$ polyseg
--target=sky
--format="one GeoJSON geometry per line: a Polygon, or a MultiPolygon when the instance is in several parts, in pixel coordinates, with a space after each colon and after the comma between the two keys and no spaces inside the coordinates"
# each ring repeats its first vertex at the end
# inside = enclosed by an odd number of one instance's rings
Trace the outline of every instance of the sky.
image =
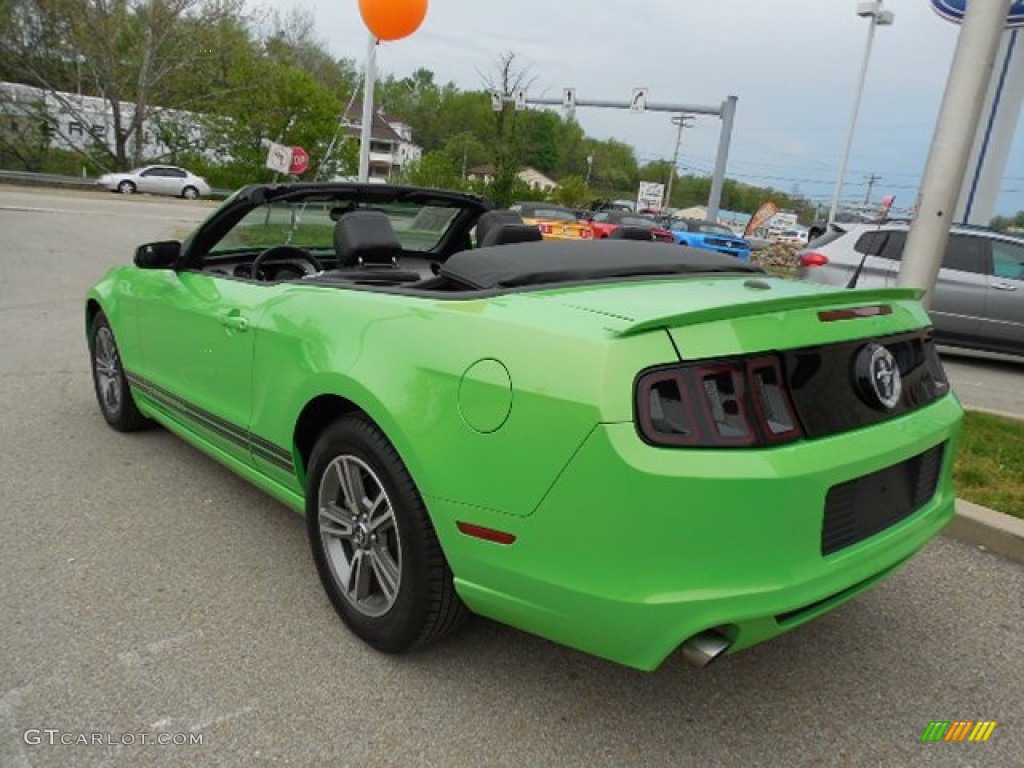
{"type": "MultiPolygon", "coordinates": [[[[856,15],[857,0],[638,0],[606,4],[589,0],[431,0],[425,22],[411,37],[377,46],[377,70],[402,77],[422,66],[433,71],[439,83],[453,82],[464,91],[482,89],[500,54],[510,51],[535,80],[527,95],[560,99],[564,87],[576,88],[577,98],[626,101],[635,87],[647,87],[650,101],[715,106],[731,95],[739,97],[727,177],[804,196],[827,204],[831,199],[849,126],[869,23],[856,15]]],[[[928,0],[886,0],[883,7],[895,14],[894,25],[877,29],[843,192],[843,202],[864,202],[870,175],[878,176],[871,190],[872,201],[894,194],[896,208],[913,205],[928,154],[960,27],[934,14],[928,0]]],[[[579,108],[575,115],[587,134],[599,139],[614,138],[632,145],[640,161],[671,160],[677,133],[668,113],[579,108]]],[[[312,14],[319,38],[334,55],[364,62],[368,35],[355,0],[277,0],[276,9],[301,8],[312,14]]],[[[722,122],[715,116],[699,116],[683,134],[679,165],[680,173],[711,174],[722,122]]],[[[1008,215],[1024,208],[1024,130],[1017,130],[995,212],[1008,215]]]]}

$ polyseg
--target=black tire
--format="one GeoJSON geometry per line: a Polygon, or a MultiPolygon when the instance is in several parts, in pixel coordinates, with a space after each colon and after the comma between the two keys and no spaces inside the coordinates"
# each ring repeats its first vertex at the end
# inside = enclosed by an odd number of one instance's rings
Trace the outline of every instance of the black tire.
{"type": "Polygon", "coordinates": [[[117,191],[122,194],[134,194],[137,190],[136,186],[131,180],[122,180],[117,187],[117,191]]]}
{"type": "Polygon", "coordinates": [[[186,186],[182,192],[182,198],[189,200],[193,200],[198,199],[199,195],[198,191],[195,187],[191,186],[186,186]]]}
{"type": "Polygon", "coordinates": [[[136,407],[129,382],[126,377],[112,330],[103,312],[98,312],[91,322],[89,333],[89,346],[94,389],[101,412],[108,424],[117,431],[132,432],[148,428],[154,425],[136,407]]]}
{"type": "Polygon", "coordinates": [[[468,612],[455,592],[452,575],[420,494],[395,449],[379,429],[364,416],[352,415],[335,422],[322,433],[311,454],[306,491],[306,519],[312,554],[322,584],[334,608],[351,631],[374,648],[385,653],[400,653],[440,639],[460,626],[468,612]],[[350,496],[360,496],[357,506],[345,503],[350,496]]]}

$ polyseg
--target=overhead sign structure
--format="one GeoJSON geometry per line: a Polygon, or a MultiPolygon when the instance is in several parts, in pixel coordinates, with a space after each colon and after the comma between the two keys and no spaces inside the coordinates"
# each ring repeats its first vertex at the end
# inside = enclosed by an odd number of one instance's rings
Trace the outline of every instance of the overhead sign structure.
{"type": "MultiPolygon", "coordinates": [[[[718,147],[708,198],[708,218],[717,218],[723,189],[729,149],[735,117],[738,97],[731,95],[718,105],[706,105],[648,101],[648,88],[635,88],[631,99],[611,100],[580,98],[573,90],[573,108],[590,107],[630,110],[634,112],[662,112],[691,115],[714,115],[722,118],[718,147]]],[[[530,97],[525,100],[529,105],[565,107],[565,90],[559,97],[530,97]]],[[[495,109],[501,109],[500,96],[493,96],[495,109]]]]}
{"type": "MultiPolygon", "coordinates": [[[[931,0],[932,9],[948,20],[958,23],[962,22],[966,9],[968,0],[931,0]]],[[[1015,0],[1011,4],[1008,14],[1006,26],[1010,28],[1024,27],[1024,0],[1015,0]]]]}
{"type": "Polygon", "coordinates": [[[660,211],[665,190],[665,185],[661,183],[641,181],[639,187],[637,202],[637,211],[642,211],[649,210],[660,211]]]}
{"type": "Polygon", "coordinates": [[[648,90],[647,88],[633,88],[630,104],[630,111],[636,113],[641,113],[646,111],[648,90]]]}
{"type": "Polygon", "coordinates": [[[266,162],[266,167],[278,173],[289,174],[291,168],[293,151],[292,147],[272,142],[270,142],[266,162]]]}

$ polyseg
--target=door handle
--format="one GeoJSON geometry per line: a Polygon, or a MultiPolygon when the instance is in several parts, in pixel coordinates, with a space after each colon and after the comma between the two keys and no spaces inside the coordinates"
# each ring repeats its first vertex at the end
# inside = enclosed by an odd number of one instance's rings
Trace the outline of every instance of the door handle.
{"type": "Polygon", "coordinates": [[[249,322],[247,318],[241,315],[240,311],[236,309],[224,312],[220,314],[220,323],[228,329],[243,332],[247,330],[249,326],[249,322]]]}
{"type": "Polygon", "coordinates": [[[1016,291],[1017,287],[1013,284],[998,282],[992,284],[992,288],[997,290],[1010,291],[1016,291]]]}

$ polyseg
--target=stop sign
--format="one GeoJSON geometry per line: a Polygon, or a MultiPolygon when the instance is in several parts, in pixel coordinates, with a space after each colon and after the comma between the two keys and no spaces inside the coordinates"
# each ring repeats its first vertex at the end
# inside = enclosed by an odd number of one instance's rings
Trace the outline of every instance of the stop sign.
{"type": "Polygon", "coordinates": [[[292,157],[289,172],[293,175],[301,175],[309,168],[309,157],[307,153],[303,148],[297,146],[292,148],[292,157]]]}

